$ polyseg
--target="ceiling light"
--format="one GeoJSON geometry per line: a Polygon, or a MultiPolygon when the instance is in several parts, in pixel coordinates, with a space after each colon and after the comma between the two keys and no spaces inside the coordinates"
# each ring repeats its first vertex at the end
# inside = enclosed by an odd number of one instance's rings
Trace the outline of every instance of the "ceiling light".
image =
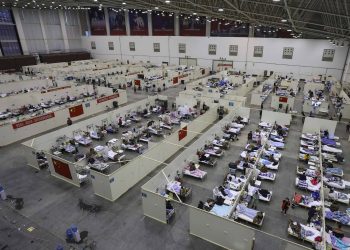
{"type": "Polygon", "coordinates": [[[287,29],[288,33],[289,32],[293,31],[291,29],[287,29]]]}
{"type": "Polygon", "coordinates": [[[282,19],[281,22],[287,22],[287,20],[286,19],[282,19]]]}
{"type": "Polygon", "coordinates": [[[196,11],[195,13],[194,11],[193,15],[197,15],[196,11]]]}
{"type": "Polygon", "coordinates": [[[156,7],[154,8],[158,10],[159,8],[160,7],[156,7]]]}
{"type": "Polygon", "coordinates": [[[280,0],[273,0],[273,2],[280,2],[280,0]]]}
{"type": "Polygon", "coordinates": [[[126,5],[125,1],[124,3],[123,1],[122,5],[126,5]]]}
{"type": "Polygon", "coordinates": [[[169,4],[170,2],[170,0],[166,0],[165,3],[169,4]]]}
{"type": "Polygon", "coordinates": [[[225,10],[223,8],[219,8],[218,10],[219,12],[223,12],[225,10]]]}

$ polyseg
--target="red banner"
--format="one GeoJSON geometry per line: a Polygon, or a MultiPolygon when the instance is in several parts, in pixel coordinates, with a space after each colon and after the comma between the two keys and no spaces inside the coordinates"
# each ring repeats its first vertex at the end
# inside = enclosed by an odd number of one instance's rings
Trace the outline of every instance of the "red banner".
{"type": "Polygon", "coordinates": [[[141,85],[141,81],[139,80],[134,80],[134,85],[140,86],[141,85]]]}
{"type": "Polygon", "coordinates": [[[183,127],[181,130],[180,129],[178,133],[179,141],[180,141],[186,137],[187,135],[187,126],[183,127]]]}
{"type": "Polygon", "coordinates": [[[16,129],[33,124],[39,122],[55,117],[55,114],[52,112],[50,113],[39,116],[26,120],[18,122],[12,124],[13,129],[16,129]]]}
{"type": "Polygon", "coordinates": [[[56,173],[69,179],[72,179],[72,176],[70,171],[69,166],[68,164],[63,162],[56,159],[52,159],[53,166],[54,168],[56,173]]]}
{"type": "Polygon", "coordinates": [[[178,82],[178,77],[174,77],[173,80],[173,84],[177,84],[178,82]]]}
{"type": "Polygon", "coordinates": [[[119,93],[114,94],[109,96],[105,96],[97,99],[97,104],[108,101],[114,99],[115,99],[119,97],[119,93]]]}
{"type": "Polygon", "coordinates": [[[69,108],[69,113],[71,118],[79,116],[83,114],[84,114],[84,112],[82,104],[80,104],[80,105],[69,108]]]}
{"type": "Polygon", "coordinates": [[[286,103],[288,102],[288,97],[279,97],[279,102],[286,103]]]}

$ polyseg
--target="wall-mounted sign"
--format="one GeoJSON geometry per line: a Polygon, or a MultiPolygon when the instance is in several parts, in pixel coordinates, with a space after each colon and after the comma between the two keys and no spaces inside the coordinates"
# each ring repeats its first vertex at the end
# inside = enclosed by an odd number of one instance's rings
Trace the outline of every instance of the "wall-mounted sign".
{"type": "Polygon", "coordinates": [[[56,173],[60,175],[69,179],[72,179],[72,177],[69,166],[68,164],[56,159],[52,159],[53,166],[55,170],[56,173]]]}
{"type": "Polygon", "coordinates": [[[288,102],[288,97],[279,97],[279,102],[286,103],[288,102]]]}
{"type": "Polygon", "coordinates": [[[119,93],[114,94],[109,96],[105,96],[97,99],[97,104],[108,101],[114,99],[115,99],[119,97],[119,93]]]}

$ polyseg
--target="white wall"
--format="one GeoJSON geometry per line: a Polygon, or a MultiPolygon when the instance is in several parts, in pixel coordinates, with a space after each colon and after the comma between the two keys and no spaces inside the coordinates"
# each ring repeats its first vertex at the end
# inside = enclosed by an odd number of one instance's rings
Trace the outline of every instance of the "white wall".
{"type": "Polygon", "coordinates": [[[237,70],[246,71],[250,73],[261,74],[265,70],[271,70],[281,74],[287,74],[293,72],[301,76],[306,75],[311,76],[321,74],[333,75],[339,79],[344,65],[347,47],[334,47],[326,40],[302,39],[251,38],[233,37],[189,37],[173,36],[169,37],[159,36],[148,37],[128,36],[92,36],[88,37],[82,37],[82,42],[83,48],[89,50],[94,58],[118,58],[123,60],[146,61],[151,61],[158,64],[165,61],[175,64],[179,64],[179,58],[187,56],[197,59],[198,66],[212,67],[213,61],[222,57],[233,61],[233,69],[237,70]],[[335,49],[335,56],[333,62],[322,62],[323,49],[335,49]],[[283,47],[294,47],[294,52],[293,59],[282,59],[283,47]],[[264,46],[263,57],[259,58],[253,56],[254,46],[264,46]],[[229,45],[238,45],[238,56],[228,56],[229,45]],[[208,55],[208,44],[217,44],[217,55],[208,55]],[[186,43],[186,54],[182,54],[178,53],[178,43],[186,43]],[[153,42],[160,43],[160,53],[153,53],[153,42]],[[114,41],[115,51],[108,51],[108,41],[114,41]],[[132,52],[129,51],[129,42],[135,42],[136,51],[132,52]],[[97,46],[96,50],[91,50],[91,41],[95,41],[97,46]]]}
{"type": "Polygon", "coordinates": [[[329,120],[316,118],[310,117],[306,117],[306,119],[305,119],[302,132],[305,133],[319,133],[320,130],[328,130],[330,135],[334,135],[335,133],[336,127],[338,122],[333,120],[329,120]]]}
{"type": "MultiPolygon", "coordinates": [[[[66,124],[66,120],[69,116],[69,108],[66,108],[55,111],[55,117],[50,119],[44,120],[30,125],[15,129],[12,126],[12,124],[7,124],[0,127],[0,146],[4,146],[9,144],[32,136],[66,124]]],[[[119,91],[119,97],[116,99],[112,99],[108,101],[96,104],[96,100],[92,100],[80,103],[83,105],[84,113],[78,117],[72,118],[73,122],[92,115],[102,111],[106,111],[106,106],[112,107],[112,102],[116,100],[118,101],[119,105],[123,104],[127,102],[126,91],[119,91]],[[91,106],[85,106],[88,102],[91,106]]],[[[51,142],[46,139],[50,137],[44,137],[42,143],[51,142]]],[[[39,149],[48,149],[44,147],[39,149]]],[[[41,143],[37,146],[42,146],[41,143]]],[[[70,126],[71,128],[74,126],[70,126]]],[[[60,130],[56,130],[56,132],[60,130]]]]}
{"type": "Polygon", "coordinates": [[[276,122],[279,125],[290,125],[291,119],[292,119],[291,114],[288,114],[277,112],[265,110],[263,110],[262,114],[261,121],[266,122],[273,124],[276,122]]]}

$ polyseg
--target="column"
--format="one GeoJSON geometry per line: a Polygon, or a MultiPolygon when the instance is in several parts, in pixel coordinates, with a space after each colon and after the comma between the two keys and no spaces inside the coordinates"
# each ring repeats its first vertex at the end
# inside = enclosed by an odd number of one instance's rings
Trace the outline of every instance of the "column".
{"type": "Polygon", "coordinates": [[[180,35],[179,22],[179,15],[177,12],[175,15],[174,13],[174,18],[175,18],[174,22],[175,36],[179,36],[180,35]]]}
{"type": "Polygon", "coordinates": [[[42,31],[43,39],[45,47],[46,52],[48,53],[49,51],[48,43],[45,29],[43,19],[41,14],[41,10],[38,10],[39,17],[41,29],[42,31]]]}
{"type": "Polygon", "coordinates": [[[130,36],[130,29],[129,14],[129,10],[125,10],[125,18],[126,32],[127,36],[130,36]]]}
{"type": "Polygon", "coordinates": [[[91,36],[91,27],[89,15],[88,11],[87,10],[85,11],[86,15],[86,24],[87,22],[89,36],[91,36]]]}
{"type": "Polygon", "coordinates": [[[147,12],[148,22],[148,35],[151,36],[153,35],[152,24],[152,12],[147,12]]]}
{"type": "Polygon", "coordinates": [[[249,35],[247,36],[251,37],[254,37],[254,26],[255,25],[249,24],[249,35]]]}
{"type": "Polygon", "coordinates": [[[106,23],[107,36],[110,36],[110,28],[109,17],[108,8],[104,8],[105,21],[106,23]]]}
{"type": "MultiPolygon", "coordinates": [[[[19,15],[19,11],[18,8],[12,8],[12,11],[13,15],[16,25],[17,32],[18,34],[22,49],[24,55],[28,55],[29,53],[28,47],[27,44],[25,37],[21,20],[19,15]]],[[[0,52],[1,54],[1,50],[0,52]]]]}
{"type": "Polygon", "coordinates": [[[347,79],[347,76],[349,72],[350,64],[350,44],[348,44],[347,55],[346,59],[344,63],[344,71],[343,69],[341,82],[342,86],[344,82],[349,81],[350,83],[350,79],[347,79]]]}
{"type": "Polygon", "coordinates": [[[206,36],[209,37],[210,37],[211,29],[211,22],[206,21],[206,36]]]}
{"type": "Polygon", "coordinates": [[[58,10],[59,17],[60,21],[60,23],[62,34],[64,45],[64,47],[65,51],[69,51],[70,49],[68,39],[67,33],[65,20],[64,15],[64,11],[62,10],[58,10]]]}

